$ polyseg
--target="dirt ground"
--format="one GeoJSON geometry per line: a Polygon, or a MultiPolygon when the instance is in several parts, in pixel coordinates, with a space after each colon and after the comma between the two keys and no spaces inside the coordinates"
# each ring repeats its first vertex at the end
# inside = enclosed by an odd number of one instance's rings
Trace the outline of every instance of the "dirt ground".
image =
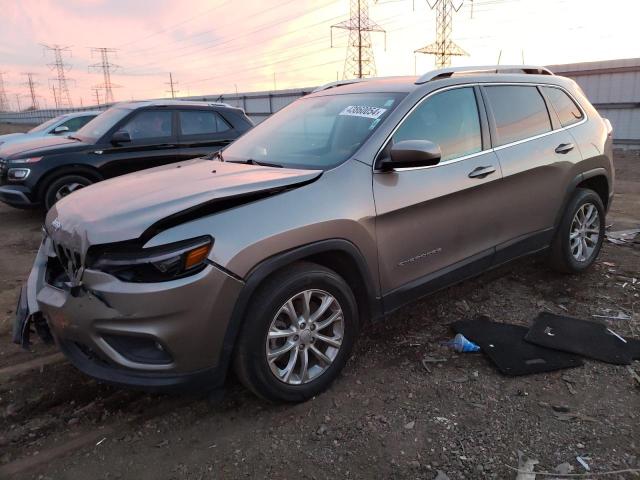
{"type": "MultiPolygon", "coordinates": [[[[438,479],[515,478],[518,455],[537,460],[536,471],[551,471],[567,461],[566,471],[586,473],[575,457],[584,458],[592,472],[640,469],[640,386],[627,368],[587,360],[582,368],[512,379],[501,375],[482,354],[456,354],[440,344],[452,336],[449,323],[483,313],[498,321],[527,325],[541,310],[591,319],[593,314],[623,310],[634,314],[632,320],[607,320],[608,325],[622,335],[640,337],[640,281],[640,248],[607,243],[595,267],[583,276],[565,276],[549,271],[540,258],[528,258],[445,290],[400,311],[363,333],[344,372],[327,392],[301,405],[274,405],[255,398],[230,378],[222,401],[216,404],[203,397],[152,395],[101,385],[78,372],[50,348],[36,341],[30,353],[10,343],[10,327],[19,286],[28,274],[40,237],[41,214],[0,207],[0,479],[142,478],[159,479],[252,478],[411,478],[438,479]]],[[[640,226],[640,157],[636,154],[617,154],[617,194],[607,222],[616,230],[640,226]]],[[[640,478],[640,474],[625,472],[606,478],[640,478]]],[[[631,367],[640,374],[640,362],[631,367]]]]}

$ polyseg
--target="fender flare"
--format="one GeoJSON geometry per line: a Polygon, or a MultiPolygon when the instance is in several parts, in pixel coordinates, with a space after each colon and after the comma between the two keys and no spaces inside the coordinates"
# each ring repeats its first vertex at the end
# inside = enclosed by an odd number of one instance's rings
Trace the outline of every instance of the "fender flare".
{"type": "Polygon", "coordinates": [[[606,169],[602,167],[598,167],[578,174],[571,180],[567,186],[561,209],[557,213],[554,224],[554,231],[558,228],[565,211],[566,207],[577,187],[580,183],[587,179],[602,175],[606,178],[610,188],[610,178],[606,169]]]}
{"type": "Polygon", "coordinates": [[[298,247],[275,255],[264,260],[251,270],[246,277],[244,285],[237,299],[225,333],[223,345],[218,364],[218,368],[226,375],[231,360],[237,337],[241,329],[247,308],[254,293],[268,276],[280,269],[297,261],[316,255],[333,251],[339,251],[345,253],[351,257],[357,266],[360,275],[365,281],[365,286],[369,309],[373,318],[379,318],[383,316],[381,299],[376,295],[373,287],[374,278],[362,254],[354,244],[344,239],[330,239],[316,242],[298,247]]]}

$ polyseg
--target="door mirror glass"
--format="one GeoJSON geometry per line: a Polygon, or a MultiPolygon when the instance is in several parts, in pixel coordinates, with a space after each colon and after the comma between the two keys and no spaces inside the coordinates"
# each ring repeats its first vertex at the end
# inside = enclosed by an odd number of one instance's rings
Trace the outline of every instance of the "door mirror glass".
{"type": "Polygon", "coordinates": [[[57,127],[53,130],[53,134],[58,135],[69,131],[69,128],[66,126],[62,125],[57,127]]]}
{"type": "Polygon", "coordinates": [[[131,138],[129,132],[121,130],[114,133],[111,139],[111,144],[115,145],[123,143],[127,143],[131,142],[131,138]]]}
{"type": "Polygon", "coordinates": [[[390,170],[398,168],[404,168],[419,167],[437,165],[440,161],[442,155],[440,147],[436,144],[428,140],[404,140],[394,144],[389,151],[389,157],[380,163],[381,170],[390,170]]]}

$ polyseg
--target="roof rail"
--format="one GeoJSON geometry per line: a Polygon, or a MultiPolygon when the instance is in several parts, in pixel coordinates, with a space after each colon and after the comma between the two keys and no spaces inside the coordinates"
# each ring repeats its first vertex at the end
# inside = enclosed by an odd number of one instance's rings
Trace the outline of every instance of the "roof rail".
{"type": "Polygon", "coordinates": [[[530,74],[555,75],[547,68],[542,66],[524,65],[498,65],[494,66],[480,66],[452,67],[439,69],[428,72],[417,79],[415,84],[423,84],[433,80],[447,78],[451,77],[456,74],[489,73],[519,73],[530,74]]]}
{"type": "Polygon", "coordinates": [[[239,107],[234,107],[231,105],[227,103],[223,102],[206,102],[211,106],[215,106],[231,108],[237,108],[239,107]]]}
{"type": "Polygon", "coordinates": [[[311,93],[314,93],[342,86],[365,81],[370,79],[364,78],[357,78],[359,79],[354,79],[342,80],[331,82],[320,86],[314,89],[311,93]]]}

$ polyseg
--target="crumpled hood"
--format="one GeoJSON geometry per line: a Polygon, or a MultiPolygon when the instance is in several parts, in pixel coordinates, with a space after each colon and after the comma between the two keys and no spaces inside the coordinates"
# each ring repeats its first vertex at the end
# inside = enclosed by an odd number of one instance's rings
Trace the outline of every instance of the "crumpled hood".
{"type": "Polygon", "coordinates": [[[287,187],[316,180],[322,171],[266,167],[198,159],[188,161],[130,174],[105,181],[77,191],[60,201],[48,212],[45,225],[48,233],[56,243],[60,243],[84,255],[90,245],[110,243],[139,238],[146,230],[160,220],[209,202],[287,187]]]}

